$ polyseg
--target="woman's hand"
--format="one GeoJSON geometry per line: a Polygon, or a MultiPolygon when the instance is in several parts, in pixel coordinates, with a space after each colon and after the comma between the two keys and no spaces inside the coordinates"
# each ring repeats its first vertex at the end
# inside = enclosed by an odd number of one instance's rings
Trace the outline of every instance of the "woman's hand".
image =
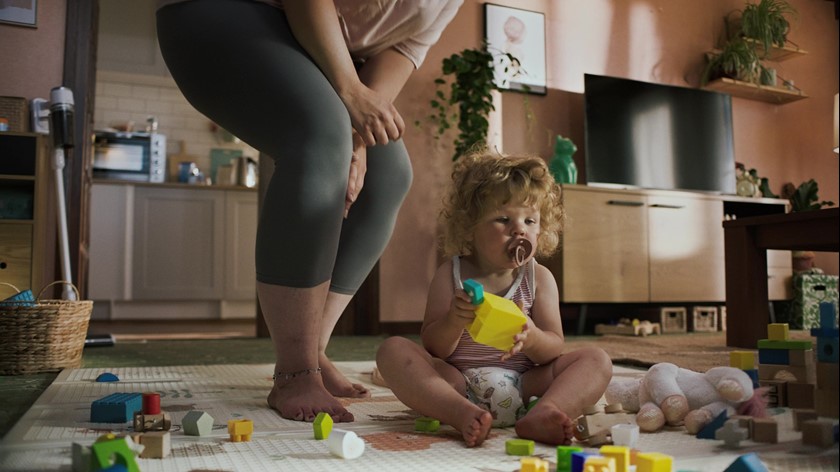
{"type": "Polygon", "coordinates": [[[350,208],[358,197],[364,185],[364,179],[367,168],[367,163],[366,146],[360,135],[354,129],[353,134],[353,147],[347,188],[345,200],[345,210],[344,217],[347,218],[350,208]]]}
{"type": "Polygon", "coordinates": [[[353,128],[360,136],[365,145],[372,146],[378,144],[383,145],[400,138],[404,132],[405,126],[404,120],[391,102],[386,98],[377,92],[360,83],[348,91],[341,91],[339,94],[349,113],[353,128]]]}
{"type": "Polygon", "coordinates": [[[457,289],[452,300],[449,311],[447,314],[447,318],[449,322],[460,326],[464,328],[474,321],[475,317],[475,310],[476,306],[471,303],[471,297],[463,290],[457,289]]]}

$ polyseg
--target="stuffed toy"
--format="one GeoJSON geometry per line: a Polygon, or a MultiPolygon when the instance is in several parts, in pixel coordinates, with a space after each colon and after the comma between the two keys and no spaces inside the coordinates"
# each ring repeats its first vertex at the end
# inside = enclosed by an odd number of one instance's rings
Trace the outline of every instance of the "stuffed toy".
{"type": "Polygon", "coordinates": [[[641,432],[656,432],[666,424],[673,426],[684,424],[689,433],[696,434],[723,411],[757,417],[766,416],[766,403],[761,389],[754,390],[752,379],[741,369],[730,367],[713,367],[703,374],[679,367],[670,363],[660,363],[652,366],[642,379],[618,381],[612,381],[605,392],[607,403],[620,403],[628,411],[637,413],[636,420],[641,432]]]}

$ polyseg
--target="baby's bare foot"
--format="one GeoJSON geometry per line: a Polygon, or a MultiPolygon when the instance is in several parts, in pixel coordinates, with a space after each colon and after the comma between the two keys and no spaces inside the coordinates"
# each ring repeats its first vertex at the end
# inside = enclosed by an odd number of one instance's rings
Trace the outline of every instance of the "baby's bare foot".
{"type": "Polygon", "coordinates": [[[280,413],[283,418],[299,421],[313,422],[319,412],[327,412],[335,422],[351,422],[355,419],[352,414],[343,407],[325,388],[319,375],[315,373],[286,380],[277,379],[267,399],[269,406],[280,413]]]}
{"type": "Polygon", "coordinates": [[[546,402],[537,404],[527,415],[516,422],[515,429],[518,436],[523,439],[529,439],[551,445],[570,445],[573,437],[574,427],[572,419],[562,411],[552,404],[546,402]]]}
{"type": "Polygon", "coordinates": [[[370,397],[370,393],[367,388],[360,384],[352,383],[345,377],[325,355],[319,355],[319,368],[320,366],[324,385],[328,392],[337,397],[362,398],[370,397]]]}
{"type": "Polygon", "coordinates": [[[480,446],[489,435],[492,422],[492,415],[487,411],[475,406],[475,408],[464,410],[463,414],[461,414],[457,424],[451,424],[454,428],[461,432],[467,447],[475,447],[480,446]]]}

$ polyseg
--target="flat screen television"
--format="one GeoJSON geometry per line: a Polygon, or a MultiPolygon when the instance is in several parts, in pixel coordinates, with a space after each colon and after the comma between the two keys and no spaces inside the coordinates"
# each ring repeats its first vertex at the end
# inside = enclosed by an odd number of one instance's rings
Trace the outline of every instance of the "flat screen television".
{"type": "Polygon", "coordinates": [[[585,111],[586,181],[590,185],[695,191],[734,195],[736,186],[731,107],[731,96],[720,93],[613,77],[585,74],[585,111]]]}

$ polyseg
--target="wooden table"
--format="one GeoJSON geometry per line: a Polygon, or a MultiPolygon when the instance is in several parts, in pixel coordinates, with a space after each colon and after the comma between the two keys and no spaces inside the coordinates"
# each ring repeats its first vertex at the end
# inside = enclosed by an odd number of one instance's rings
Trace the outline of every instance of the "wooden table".
{"type": "Polygon", "coordinates": [[[743,218],[724,222],[727,325],[726,344],[731,347],[757,349],[757,340],[766,338],[769,320],[767,269],[767,249],[826,251],[840,252],[840,208],[831,208],[820,210],[743,218]]]}

